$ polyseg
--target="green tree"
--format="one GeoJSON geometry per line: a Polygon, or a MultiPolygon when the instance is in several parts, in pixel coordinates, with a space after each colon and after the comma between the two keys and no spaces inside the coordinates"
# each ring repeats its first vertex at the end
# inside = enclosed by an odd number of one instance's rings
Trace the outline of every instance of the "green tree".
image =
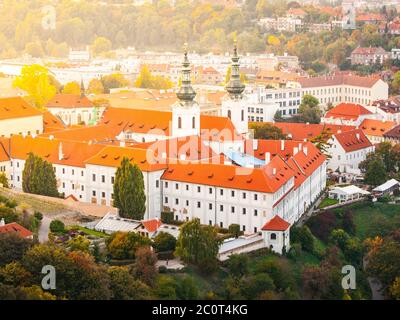
{"type": "Polygon", "coordinates": [[[89,252],[90,241],[83,236],[81,235],[79,235],[75,237],[67,242],[67,244],[68,248],[72,251],[76,251],[89,252]]]}
{"type": "Polygon", "coordinates": [[[135,258],[135,254],[138,247],[149,245],[151,241],[147,238],[135,232],[116,232],[111,235],[106,241],[107,249],[110,256],[114,259],[131,259],[135,258]]]}
{"type": "Polygon", "coordinates": [[[159,252],[172,251],[174,251],[176,246],[176,241],[175,237],[168,233],[165,232],[161,232],[157,234],[157,235],[154,239],[153,245],[155,249],[159,252]]]}
{"type": "Polygon", "coordinates": [[[128,158],[124,157],[119,168],[117,169],[115,178],[114,189],[114,206],[119,209],[120,216],[142,221],[146,208],[146,196],[144,190],[144,182],[143,175],[139,168],[136,164],[132,165],[128,158]]]}
{"type": "Polygon", "coordinates": [[[129,81],[122,75],[118,73],[114,73],[116,74],[112,74],[104,76],[101,79],[102,84],[104,88],[104,93],[109,93],[110,89],[116,88],[120,88],[125,87],[129,85],[129,81]]]}
{"type": "Polygon", "coordinates": [[[302,99],[302,101],[299,107],[298,114],[299,112],[298,118],[301,122],[316,123],[320,123],[321,113],[321,112],[319,108],[319,103],[318,99],[313,96],[309,95],[304,95],[302,99]]]}
{"type": "Polygon", "coordinates": [[[156,265],[157,261],[157,258],[150,246],[142,246],[137,248],[135,255],[135,261],[134,272],[136,277],[141,281],[146,284],[150,286],[154,285],[157,274],[158,274],[156,265]]]}
{"type": "Polygon", "coordinates": [[[387,173],[385,169],[384,165],[382,161],[378,159],[375,160],[369,163],[367,170],[365,174],[364,179],[365,183],[375,186],[379,185],[387,181],[387,173]]]}
{"type": "Polygon", "coordinates": [[[151,296],[150,288],[146,285],[140,281],[135,279],[129,271],[128,267],[113,267],[108,268],[107,272],[108,272],[110,279],[110,284],[112,293],[112,300],[150,300],[151,296]]]}
{"type": "Polygon", "coordinates": [[[217,262],[217,256],[221,242],[217,235],[216,230],[210,226],[202,226],[199,219],[195,219],[184,224],[181,229],[176,248],[176,254],[182,258],[186,262],[192,263],[201,267],[201,269],[210,271],[215,269],[217,262]]]}
{"type": "Polygon", "coordinates": [[[22,183],[23,191],[27,193],[37,194],[42,195],[54,197],[58,197],[59,195],[57,188],[57,183],[55,175],[52,164],[31,153],[29,153],[27,158],[25,164],[22,176],[22,183]]]}
{"type": "Polygon", "coordinates": [[[229,271],[229,272],[232,276],[233,277],[237,279],[242,277],[248,274],[249,272],[249,257],[243,254],[231,254],[227,263],[227,267],[229,271]]]}
{"type": "Polygon", "coordinates": [[[24,66],[21,71],[21,75],[15,78],[12,86],[17,87],[27,92],[29,100],[31,100],[39,109],[43,109],[46,104],[56,93],[56,88],[50,83],[50,79],[48,70],[44,67],[39,65],[32,65],[28,66],[24,66]]]}
{"type": "Polygon", "coordinates": [[[164,275],[160,275],[157,279],[157,282],[155,288],[155,293],[158,299],[165,300],[176,300],[177,297],[176,292],[177,283],[176,282],[172,277],[164,275]]]}
{"type": "Polygon", "coordinates": [[[255,123],[250,126],[250,129],[254,130],[254,139],[278,140],[283,140],[287,139],[287,136],[283,133],[281,129],[268,123],[257,124],[255,123]]]}
{"type": "Polygon", "coordinates": [[[1,185],[5,188],[9,188],[9,185],[7,177],[4,173],[0,173],[0,185],[1,185]]]}
{"type": "Polygon", "coordinates": [[[177,286],[176,289],[176,294],[178,299],[183,300],[196,300],[198,299],[199,291],[193,277],[189,276],[185,276],[184,278],[179,281],[177,286]]]}
{"type": "Polygon", "coordinates": [[[65,232],[65,226],[63,222],[57,219],[52,221],[51,222],[49,227],[51,232],[56,233],[61,233],[65,232]]]}
{"type": "Polygon", "coordinates": [[[0,266],[3,266],[14,261],[19,261],[29,249],[33,244],[31,240],[25,239],[13,233],[9,233],[7,234],[0,234],[0,266]]]}
{"type": "Polygon", "coordinates": [[[314,238],[310,230],[307,226],[297,227],[293,226],[290,230],[290,238],[292,243],[300,243],[301,245],[302,250],[307,251],[311,253],[314,251],[314,238]]]}

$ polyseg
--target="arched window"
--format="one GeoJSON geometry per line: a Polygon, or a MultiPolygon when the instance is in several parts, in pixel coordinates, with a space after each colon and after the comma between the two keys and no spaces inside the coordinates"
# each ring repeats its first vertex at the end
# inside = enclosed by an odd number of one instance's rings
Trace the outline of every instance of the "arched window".
{"type": "Polygon", "coordinates": [[[241,121],[244,121],[244,110],[242,110],[241,113],[241,121]]]}
{"type": "Polygon", "coordinates": [[[271,233],[270,238],[272,240],[276,240],[276,233],[271,233]]]}
{"type": "Polygon", "coordinates": [[[181,117],[178,117],[178,129],[181,129],[182,127],[182,121],[181,117]]]}
{"type": "Polygon", "coordinates": [[[195,129],[196,127],[196,120],[194,116],[192,119],[192,128],[195,129]]]}
{"type": "Polygon", "coordinates": [[[231,110],[228,110],[228,118],[231,119],[231,110]]]}

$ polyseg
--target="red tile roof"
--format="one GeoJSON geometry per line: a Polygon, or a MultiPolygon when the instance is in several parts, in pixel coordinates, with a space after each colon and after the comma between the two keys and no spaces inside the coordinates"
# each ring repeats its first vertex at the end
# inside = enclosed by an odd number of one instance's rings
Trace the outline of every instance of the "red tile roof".
{"type": "Polygon", "coordinates": [[[304,141],[304,139],[310,140],[316,137],[321,134],[324,130],[332,134],[336,133],[339,131],[347,131],[354,130],[355,126],[338,125],[326,124],[316,124],[296,123],[280,122],[282,123],[275,122],[277,123],[271,123],[272,125],[281,129],[284,134],[290,135],[292,140],[300,140],[304,141]]]}
{"type": "Polygon", "coordinates": [[[162,222],[158,219],[151,219],[153,220],[141,221],[141,222],[144,227],[148,232],[152,233],[158,230],[158,229],[162,224],[162,222]]]}
{"type": "Polygon", "coordinates": [[[353,51],[351,54],[364,55],[368,55],[383,54],[387,52],[383,49],[384,48],[379,47],[359,47],[354,50],[353,51]]]}
{"type": "Polygon", "coordinates": [[[178,164],[170,165],[161,178],[165,180],[177,181],[204,185],[221,187],[234,189],[247,190],[267,193],[271,193],[276,191],[293,177],[294,173],[284,161],[279,157],[274,157],[268,165],[261,168],[246,168],[228,165],[212,164],[178,164]]]}
{"type": "Polygon", "coordinates": [[[57,94],[47,103],[46,107],[49,108],[89,108],[94,107],[94,105],[86,96],[82,97],[80,96],[82,95],[66,94],[57,94]]]}
{"type": "Polygon", "coordinates": [[[86,164],[97,165],[101,166],[114,167],[116,168],[119,167],[124,157],[128,158],[132,164],[136,164],[141,170],[146,172],[162,170],[167,168],[167,165],[155,157],[151,150],[129,148],[113,146],[107,146],[102,148],[102,150],[86,160],[85,161],[86,164]]]}
{"type": "Polygon", "coordinates": [[[3,233],[3,234],[8,233],[14,233],[24,238],[28,238],[32,236],[33,234],[32,232],[18,224],[18,223],[13,222],[0,227],[0,234],[3,233]]]}
{"type": "Polygon", "coordinates": [[[58,117],[54,116],[51,112],[47,111],[46,110],[43,114],[43,124],[44,132],[47,133],[65,129],[65,125],[64,124],[58,117]]]}
{"type": "Polygon", "coordinates": [[[325,116],[325,118],[336,118],[346,120],[356,120],[362,115],[373,114],[369,110],[362,106],[357,104],[345,103],[341,103],[335,107],[327,112],[325,116]]]}
{"type": "Polygon", "coordinates": [[[156,157],[162,157],[162,154],[165,153],[168,159],[182,159],[192,161],[196,161],[204,159],[209,159],[218,156],[211,148],[207,146],[201,138],[197,136],[188,136],[182,137],[161,140],[153,142],[135,144],[133,147],[136,149],[149,149],[153,150],[156,157]]]}
{"type": "Polygon", "coordinates": [[[369,13],[367,14],[361,14],[356,17],[356,21],[361,22],[368,22],[373,21],[371,22],[378,21],[386,21],[386,19],[383,15],[374,13],[369,13]]]}
{"type": "Polygon", "coordinates": [[[262,227],[262,230],[265,231],[285,231],[290,227],[290,223],[289,223],[277,215],[273,218],[262,227]]]}
{"type": "Polygon", "coordinates": [[[336,139],[340,144],[346,152],[350,152],[366,148],[373,146],[372,145],[368,138],[365,135],[361,129],[357,129],[355,130],[341,133],[334,135],[334,139],[336,139]]]}
{"type": "Polygon", "coordinates": [[[0,120],[1,120],[26,117],[39,116],[42,114],[40,111],[28,103],[20,97],[11,97],[9,98],[0,98],[0,120]]]}
{"type": "Polygon", "coordinates": [[[5,138],[1,138],[0,141],[0,162],[9,161],[10,159],[8,153],[9,139],[5,138]]]}
{"type": "Polygon", "coordinates": [[[318,87],[333,86],[346,85],[362,87],[371,88],[377,82],[380,80],[380,77],[375,75],[373,76],[368,76],[364,77],[351,74],[346,74],[341,73],[331,76],[324,76],[305,78],[298,78],[297,80],[300,84],[302,88],[309,88],[318,87]]]}
{"type": "Polygon", "coordinates": [[[385,133],[384,132],[384,136],[385,138],[400,139],[400,125],[398,125],[393,128],[385,133]]]}
{"type": "Polygon", "coordinates": [[[391,121],[384,121],[372,119],[364,119],[362,123],[360,124],[360,128],[366,135],[383,137],[383,135],[395,126],[395,122],[391,121]]]}
{"type": "Polygon", "coordinates": [[[10,158],[25,160],[30,152],[53,164],[65,165],[79,167],[85,167],[85,161],[89,158],[100,152],[104,147],[103,145],[89,144],[81,142],[69,141],[65,141],[40,137],[33,138],[29,136],[25,137],[15,135],[10,138],[11,151],[10,158]],[[63,158],[59,160],[59,153],[60,143],[62,147],[63,158]]]}

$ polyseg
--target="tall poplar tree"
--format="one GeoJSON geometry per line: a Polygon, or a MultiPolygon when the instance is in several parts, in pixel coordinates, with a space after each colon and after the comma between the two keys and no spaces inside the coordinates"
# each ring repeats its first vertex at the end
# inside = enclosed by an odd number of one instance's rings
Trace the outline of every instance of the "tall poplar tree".
{"type": "Polygon", "coordinates": [[[137,220],[142,220],[146,209],[146,198],[144,190],[144,181],[142,172],[136,164],[132,165],[128,158],[124,157],[119,168],[117,170],[114,185],[114,206],[119,209],[120,216],[137,220]]]}
{"type": "Polygon", "coordinates": [[[57,188],[57,183],[55,175],[52,164],[29,152],[28,158],[26,159],[24,169],[22,175],[22,183],[23,191],[27,193],[37,194],[42,195],[54,197],[58,197],[59,195],[57,188]]]}

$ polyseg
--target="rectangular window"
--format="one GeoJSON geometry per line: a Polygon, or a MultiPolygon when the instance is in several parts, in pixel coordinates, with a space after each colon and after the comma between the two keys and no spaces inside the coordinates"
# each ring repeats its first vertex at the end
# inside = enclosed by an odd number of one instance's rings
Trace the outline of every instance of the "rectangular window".
{"type": "Polygon", "coordinates": [[[199,202],[197,202],[197,208],[201,208],[201,203],[199,202]]]}
{"type": "Polygon", "coordinates": [[[211,188],[209,188],[209,194],[212,194],[213,193],[213,189],[211,188]]]}
{"type": "Polygon", "coordinates": [[[224,206],[222,205],[220,205],[220,211],[223,212],[224,210],[224,206]]]}
{"type": "Polygon", "coordinates": [[[189,191],[189,185],[186,185],[186,191],[189,191]]]}
{"type": "Polygon", "coordinates": [[[159,180],[156,180],[156,188],[159,188],[159,180]]]}
{"type": "Polygon", "coordinates": [[[231,197],[235,197],[235,191],[231,191],[231,197]]]}
{"type": "Polygon", "coordinates": [[[102,198],[105,198],[106,197],[106,193],[104,192],[102,192],[102,198]]]}
{"type": "Polygon", "coordinates": [[[201,191],[201,187],[199,185],[197,188],[197,192],[200,193],[201,191]]]}
{"type": "Polygon", "coordinates": [[[96,191],[94,189],[92,192],[92,196],[96,197],[94,196],[96,196],[96,191]]]}
{"type": "Polygon", "coordinates": [[[92,174],[92,181],[95,182],[96,180],[96,175],[94,174],[92,174]]]}
{"type": "Polygon", "coordinates": [[[243,208],[242,210],[242,214],[245,215],[246,215],[246,208],[243,208]]]}
{"type": "Polygon", "coordinates": [[[179,199],[177,197],[175,200],[175,204],[178,205],[179,203],[179,199]]]}
{"type": "Polygon", "coordinates": [[[168,197],[165,197],[164,202],[166,204],[168,204],[168,197]]]}
{"type": "Polygon", "coordinates": [[[258,199],[258,194],[254,194],[254,200],[257,201],[258,199]]]}
{"type": "Polygon", "coordinates": [[[222,189],[220,189],[220,195],[223,196],[224,192],[224,190],[222,189]]]}
{"type": "Polygon", "coordinates": [[[101,182],[104,183],[105,183],[105,177],[103,174],[101,177],[101,182]]]}
{"type": "Polygon", "coordinates": [[[213,205],[211,204],[213,203],[209,203],[209,210],[212,210],[213,205]]]}
{"type": "Polygon", "coordinates": [[[246,199],[246,193],[243,193],[242,195],[243,199],[246,199]]]}
{"type": "Polygon", "coordinates": [[[168,182],[165,182],[165,188],[168,188],[168,182]]]}
{"type": "Polygon", "coordinates": [[[235,207],[233,205],[231,208],[231,213],[235,213],[235,207]]]}
{"type": "Polygon", "coordinates": [[[179,184],[177,182],[175,185],[175,189],[178,190],[179,190],[179,184]]]}

